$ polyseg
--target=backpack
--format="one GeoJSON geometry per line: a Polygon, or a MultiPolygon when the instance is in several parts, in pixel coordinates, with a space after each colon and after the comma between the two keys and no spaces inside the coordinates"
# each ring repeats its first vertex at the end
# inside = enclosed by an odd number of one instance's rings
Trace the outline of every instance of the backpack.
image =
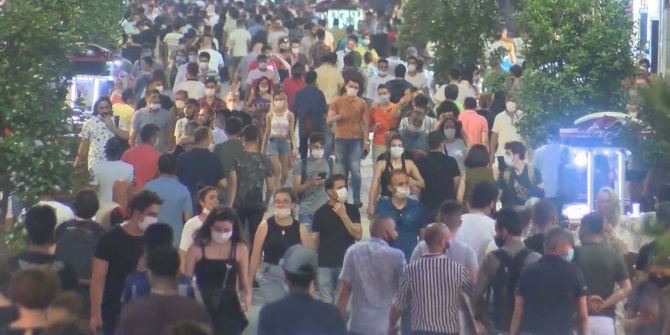
{"type": "Polygon", "coordinates": [[[496,330],[509,330],[514,309],[515,292],[518,280],[526,258],[532,252],[529,248],[524,248],[512,258],[508,253],[501,249],[494,251],[493,254],[501,264],[496,271],[492,287],[492,294],[493,310],[492,317],[494,326],[496,330]]]}
{"type": "MultiPolygon", "coordinates": [[[[307,166],[309,158],[306,158],[301,160],[301,183],[304,183],[307,178],[307,166]]],[[[333,170],[333,162],[331,158],[330,157],[326,157],[327,164],[329,169],[328,176],[332,176],[333,170]]],[[[299,202],[301,202],[304,196],[304,191],[299,197],[299,202]]]]}
{"type": "Polygon", "coordinates": [[[60,260],[67,261],[71,266],[79,279],[89,279],[92,271],[92,261],[98,239],[101,236],[91,229],[81,226],[70,227],[62,233],[56,242],[55,257],[60,260]]]}
{"type": "MultiPolygon", "coordinates": [[[[527,164],[527,167],[528,175],[531,186],[535,187],[535,183],[534,174],[535,170],[532,164],[527,164]]],[[[504,170],[503,175],[503,179],[506,185],[508,184],[511,177],[511,170],[512,169],[508,168],[504,170]]]]}

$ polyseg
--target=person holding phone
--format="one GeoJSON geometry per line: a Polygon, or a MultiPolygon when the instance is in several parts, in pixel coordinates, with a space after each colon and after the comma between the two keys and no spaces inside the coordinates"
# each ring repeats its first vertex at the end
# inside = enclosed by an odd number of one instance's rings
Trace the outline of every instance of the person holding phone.
{"type": "Polygon", "coordinates": [[[324,134],[316,132],[311,134],[308,140],[310,153],[309,157],[301,160],[293,165],[293,182],[294,188],[299,196],[299,222],[307,226],[311,231],[315,210],[329,199],[326,195],[321,188],[326,178],[332,174],[332,162],[329,157],[324,157],[325,147],[324,149],[325,139],[324,134]]]}
{"type": "Polygon", "coordinates": [[[76,158],[74,162],[74,166],[78,166],[82,164],[86,158],[87,164],[87,169],[90,170],[97,163],[105,160],[105,146],[108,140],[115,136],[124,139],[128,139],[128,132],[117,127],[114,123],[112,116],[112,103],[106,95],[98,99],[93,106],[93,116],[85,122],[80,133],[81,139],[76,158]]]}

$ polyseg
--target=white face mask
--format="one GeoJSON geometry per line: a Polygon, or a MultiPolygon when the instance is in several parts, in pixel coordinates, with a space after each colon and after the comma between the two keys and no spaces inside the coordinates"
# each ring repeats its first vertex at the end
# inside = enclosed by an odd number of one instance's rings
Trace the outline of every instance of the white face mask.
{"type": "Polygon", "coordinates": [[[512,157],[508,155],[506,155],[504,156],[504,160],[505,164],[509,167],[513,167],[514,166],[514,162],[512,157]]]}
{"type": "Polygon", "coordinates": [[[206,88],[205,91],[205,95],[209,97],[213,97],[215,95],[216,91],[216,89],[212,88],[206,88]]]}
{"type": "Polygon", "coordinates": [[[379,104],[385,106],[389,104],[390,102],[390,97],[387,95],[380,95],[378,99],[379,104]]]}
{"type": "Polygon", "coordinates": [[[348,192],[346,187],[344,187],[335,191],[337,196],[337,201],[343,203],[344,203],[347,201],[348,197],[348,192]]]}
{"type": "Polygon", "coordinates": [[[162,86],[157,86],[156,88],[159,92],[163,92],[164,91],[164,87],[162,86]]]}
{"type": "Polygon", "coordinates": [[[149,105],[149,108],[152,110],[157,110],[161,108],[161,104],[159,103],[153,103],[149,105]]]}
{"type": "Polygon", "coordinates": [[[409,197],[410,193],[410,188],[408,187],[398,187],[395,194],[397,198],[401,199],[405,199],[409,197]]]}
{"type": "Polygon", "coordinates": [[[144,231],[151,225],[157,223],[158,220],[157,217],[147,215],[140,223],[139,221],[139,228],[143,231],[144,231]]]}
{"type": "Polygon", "coordinates": [[[386,70],[380,70],[379,69],[378,74],[380,77],[384,77],[388,75],[388,71],[386,70]]]}
{"type": "Polygon", "coordinates": [[[510,101],[506,103],[506,110],[511,113],[513,113],[517,111],[517,104],[515,102],[511,101],[510,101]]]}
{"type": "Polygon", "coordinates": [[[279,101],[274,101],[274,104],[276,108],[283,108],[285,105],[285,101],[281,100],[279,101]]]}
{"type": "Polygon", "coordinates": [[[413,72],[416,71],[416,65],[411,64],[409,65],[408,65],[407,69],[409,72],[413,72]]]}
{"type": "Polygon", "coordinates": [[[291,50],[293,54],[298,55],[299,53],[299,48],[292,48],[291,50]]]}
{"type": "Polygon", "coordinates": [[[292,212],[291,208],[279,208],[275,207],[274,210],[274,215],[278,217],[279,218],[286,218],[290,216],[291,216],[292,212]]]}
{"type": "Polygon", "coordinates": [[[390,149],[390,153],[392,158],[397,158],[401,157],[404,151],[404,147],[391,147],[390,149]]]}
{"type": "Polygon", "coordinates": [[[312,149],[311,152],[313,158],[318,159],[319,159],[323,158],[325,151],[324,149],[312,149]]]}
{"type": "Polygon", "coordinates": [[[208,64],[207,62],[199,62],[199,66],[201,70],[207,70],[209,65],[208,64]]]}
{"type": "Polygon", "coordinates": [[[204,207],[202,211],[203,214],[208,215],[210,215],[208,214],[212,211],[211,210],[205,207],[204,207]]]}
{"type": "Polygon", "coordinates": [[[445,128],[443,131],[444,135],[447,140],[452,140],[454,139],[456,134],[456,130],[452,128],[445,128]]]}
{"type": "Polygon", "coordinates": [[[185,102],[182,100],[176,100],[175,103],[175,107],[179,109],[181,109],[185,107],[185,102]]]}
{"type": "Polygon", "coordinates": [[[358,91],[358,89],[349,87],[347,87],[346,92],[347,95],[351,97],[353,97],[357,95],[358,91]]]}
{"type": "Polygon", "coordinates": [[[216,243],[224,243],[228,241],[232,236],[233,233],[232,230],[228,232],[220,232],[212,231],[211,234],[212,240],[216,243]]]}

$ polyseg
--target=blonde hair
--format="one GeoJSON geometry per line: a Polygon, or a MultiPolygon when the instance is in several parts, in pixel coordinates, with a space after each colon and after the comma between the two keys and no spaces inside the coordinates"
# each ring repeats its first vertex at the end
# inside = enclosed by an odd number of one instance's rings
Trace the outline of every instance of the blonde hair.
{"type": "Polygon", "coordinates": [[[621,201],[618,196],[618,195],[614,189],[606,186],[601,188],[598,192],[598,196],[603,193],[607,193],[609,197],[609,202],[613,205],[610,213],[602,213],[601,214],[606,220],[609,224],[614,225],[618,224],[620,220],[621,214],[621,201]]]}

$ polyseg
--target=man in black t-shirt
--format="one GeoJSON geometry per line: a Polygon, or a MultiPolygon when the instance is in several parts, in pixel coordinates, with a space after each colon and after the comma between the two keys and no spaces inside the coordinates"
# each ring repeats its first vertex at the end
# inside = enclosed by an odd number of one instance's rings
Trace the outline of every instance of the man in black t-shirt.
{"type": "Polygon", "coordinates": [[[315,212],[312,229],[315,234],[318,245],[318,265],[317,284],[320,299],[327,303],[333,303],[334,301],[345,252],[356,240],[360,240],[362,236],[362,229],[360,223],[360,214],[357,207],[346,202],[348,198],[346,184],[346,178],[339,173],[328,178],[325,182],[325,189],[328,196],[328,202],[322,206],[315,212]]]}
{"type": "Polygon", "coordinates": [[[442,152],[444,140],[443,135],[441,131],[433,131],[428,136],[428,142],[430,149],[429,155],[418,161],[417,164],[419,171],[424,180],[428,181],[421,197],[421,202],[430,212],[429,216],[432,221],[435,217],[435,214],[440,205],[446,200],[456,200],[456,190],[460,177],[460,171],[458,164],[454,158],[446,155],[442,152]]]}
{"type": "Polygon", "coordinates": [[[51,251],[53,243],[54,231],[57,221],[55,212],[52,207],[45,205],[36,205],[29,209],[26,214],[24,223],[27,234],[27,239],[28,245],[25,251],[10,259],[9,264],[12,273],[16,271],[38,266],[45,266],[50,268],[58,274],[61,287],[65,290],[76,290],[78,287],[77,275],[70,264],[56,258],[51,251]]]}
{"type": "Polygon", "coordinates": [[[98,242],[93,260],[91,281],[90,285],[91,305],[91,314],[90,327],[92,332],[97,332],[98,328],[102,326],[104,335],[113,335],[121,310],[121,296],[127,275],[136,269],[137,262],[142,254],[142,238],[147,227],[156,222],[162,201],[156,193],[145,190],[136,194],[131,201],[129,207],[129,219],[124,223],[111,229],[102,236],[98,242]]]}

